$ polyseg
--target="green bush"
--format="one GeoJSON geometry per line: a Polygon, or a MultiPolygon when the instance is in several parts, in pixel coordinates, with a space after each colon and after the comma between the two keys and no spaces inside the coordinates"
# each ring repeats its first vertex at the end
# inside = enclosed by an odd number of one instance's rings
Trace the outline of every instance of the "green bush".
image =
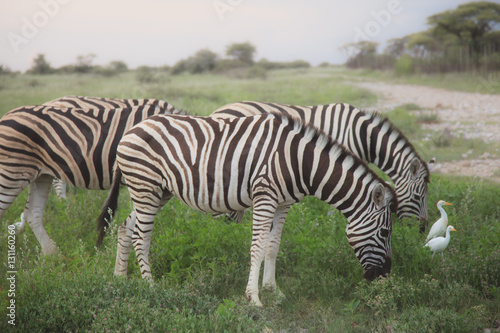
{"type": "Polygon", "coordinates": [[[16,329],[26,332],[74,332],[83,331],[102,332],[106,331],[139,332],[177,331],[212,332],[231,331],[260,332],[263,327],[263,321],[251,319],[248,314],[252,312],[252,307],[242,304],[227,306],[228,301],[220,301],[214,297],[200,294],[194,289],[171,289],[160,283],[150,286],[148,282],[139,279],[131,280],[120,278],[112,278],[98,271],[93,274],[69,274],[23,275],[23,282],[18,288],[25,291],[19,299],[16,329]]]}
{"type": "Polygon", "coordinates": [[[412,58],[408,55],[401,55],[397,60],[394,66],[394,71],[396,76],[407,76],[412,74],[413,72],[413,63],[412,58]]]}

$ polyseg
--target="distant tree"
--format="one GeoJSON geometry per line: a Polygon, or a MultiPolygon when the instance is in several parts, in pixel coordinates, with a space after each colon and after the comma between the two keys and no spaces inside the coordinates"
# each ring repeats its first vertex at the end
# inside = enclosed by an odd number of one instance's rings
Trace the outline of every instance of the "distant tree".
{"type": "Polygon", "coordinates": [[[216,64],[217,54],[207,49],[203,49],[198,51],[195,55],[188,58],[185,64],[185,69],[191,73],[195,74],[214,70],[216,64]]]}
{"type": "Polygon", "coordinates": [[[462,44],[471,46],[474,53],[480,53],[481,42],[487,35],[495,29],[496,25],[500,23],[500,4],[496,3],[483,1],[484,2],[473,2],[460,5],[455,10],[449,10],[433,15],[428,18],[428,24],[431,25],[431,29],[433,36],[442,39],[447,34],[455,36],[462,44]]]}
{"type": "Polygon", "coordinates": [[[414,56],[420,57],[424,57],[427,53],[432,52],[437,52],[441,51],[444,47],[443,42],[437,39],[433,36],[431,32],[426,31],[415,33],[407,36],[408,41],[406,45],[407,50],[414,56]]]}
{"type": "Polygon", "coordinates": [[[74,68],[75,71],[79,73],[88,73],[92,71],[93,67],[92,63],[96,55],[92,53],[90,53],[86,55],[81,55],[77,56],[77,62],[74,68]]]}
{"type": "Polygon", "coordinates": [[[36,58],[34,59],[32,67],[28,70],[29,73],[34,74],[49,74],[54,72],[54,70],[47,61],[44,54],[38,54],[36,58]]]}
{"type": "Polygon", "coordinates": [[[235,43],[231,44],[227,47],[226,54],[228,56],[235,60],[238,60],[245,64],[250,65],[254,64],[254,56],[256,52],[255,46],[247,42],[245,43],[235,43]]]}
{"type": "Polygon", "coordinates": [[[136,69],[136,78],[139,82],[143,84],[147,84],[154,83],[156,80],[154,68],[147,66],[141,66],[136,69]]]}
{"type": "Polygon", "coordinates": [[[398,38],[390,39],[387,43],[387,45],[384,51],[385,54],[392,56],[396,58],[400,57],[404,52],[409,39],[408,37],[404,37],[402,38],[398,38]]]}
{"type": "Polygon", "coordinates": [[[340,48],[343,52],[343,53],[348,55],[348,59],[346,65],[351,68],[367,67],[371,67],[375,60],[378,43],[369,41],[360,41],[358,42],[345,44],[340,48]]]}
{"type": "Polygon", "coordinates": [[[12,73],[12,72],[8,66],[4,65],[0,65],[0,75],[7,75],[12,73]]]}
{"type": "Polygon", "coordinates": [[[118,60],[114,60],[116,61],[111,61],[108,66],[110,70],[114,71],[118,73],[124,72],[128,71],[128,67],[126,63],[124,61],[118,60]]]}
{"type": "Polygon", "coordinates": [[[178,61],[177,61],[171,69],[171,74],[173,75],[177,75],[182,73],[186,71],[187,67],[187,61],[186,59],[182,59],[178,61]]]}

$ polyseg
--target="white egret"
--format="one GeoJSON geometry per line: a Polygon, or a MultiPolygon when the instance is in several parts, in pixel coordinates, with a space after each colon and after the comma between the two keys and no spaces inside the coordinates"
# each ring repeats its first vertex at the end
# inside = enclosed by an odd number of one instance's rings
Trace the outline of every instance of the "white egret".
{"type": "Polygon", "coordinates": [[[448,225],[448,217],[443,207],[443,205],[448,205],[452,206],[452,204],[441,200],[437,202],[437,208],[438,208],[441,214],[441,215],[440,219],[433,224],[426,239],[426,243],[427,242],[431,239],[441,236],[445,233],[447,225],[448,225]]]}
{"type": "Polygon", "coordinates": [[[21,221],[17,222],[16,222],[13,224],[16,228],[17,229],[17,233],[20,234],[24,231],[25,227],[25,221],[26,223],[24,216],[24,211],[21,215],[21,221]]]}
{"type": "Polygon", "coordinates": [[[437,237],[432,239],[427,242],[424,246],[429,248],[433,253],[432,258],[436,253],[440,253],[442,257],[444,249],[445,250],[449,243],[450,239],[450,231],[456,231],[453,226],[452,227],[451,225],[447,227],[446,232],[446,236],[444,237],[437,237]]]}

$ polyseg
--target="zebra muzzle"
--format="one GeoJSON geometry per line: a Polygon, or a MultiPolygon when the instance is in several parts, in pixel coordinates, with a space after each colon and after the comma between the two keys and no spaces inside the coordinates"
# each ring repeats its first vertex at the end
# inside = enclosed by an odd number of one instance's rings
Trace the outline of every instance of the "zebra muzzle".
{"type": "Polygon", "coordinates": [[[371,281],[372,281],[378,277],[385,277],[391,270],[392,260],[391,256],[386,256],[385,259],[384,263],[380,266],[371,266],[366,269],[365,270],[363,275],[366,280],[371,281]]]}

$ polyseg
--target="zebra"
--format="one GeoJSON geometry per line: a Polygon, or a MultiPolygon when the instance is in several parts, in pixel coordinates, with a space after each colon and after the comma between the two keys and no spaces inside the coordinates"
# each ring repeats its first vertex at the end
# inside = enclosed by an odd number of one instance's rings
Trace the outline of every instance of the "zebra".
{"type": "Polygon", "coordinates": [[[48,106],[52,106],[66,108],[75,108],[91,110],[96,109],[100,110],[113,109],[121,109],[144,105],[155,105],[169,113],[173,113],[175,111],[179,112],[172,105],[165,101],[157,99],[129,99],[107,98],[86,96],[68,95],[50,101],[42,104],[48,106]]]}
{"type": "MultiPolygon", "coordinates": [[[[155,99],[126,99],[108,98],[72,95],[67,95],[42,104],[48,106],[52,106],[66,108],[76,108],[84,110],[92,110],[96,109],[100,110],[119,109],[128,109],[135,106],[148,105],[154,105],[160,108],[164,113],[183,114],[183,110],[178,110],[167,102],[163,100],[155,99]]],[[[60,180],[61,179],[54,178],[53,182],[53,186],[56,192],[57,197],[61,200],[66,199],[67,184],[60,180]]]]}
{"type": "Polygon", "coordinates": [[[392,219],[391,212],[397,211],[397,199],[394,190],[377,176],[366,164],[330,137],[315,128],[289,117],[272,113],[258,116],[228,119],[204,117],[166,115],[156,115],[135,126],[124,135],[118,146],[112,186],[98,220],[102,232],[111,218],[110,213],[116,211],[120,185],[122,177],[128,187],[136,216],[135,225],[124,223],[119,227],[115,275],[125,275],[130,249],[133,244],[143,278],[152,280],[149,259],[150,240],[155,217],[160,208],[175,196],[190,207],[206,213],[223,213],[243,210],[253,205],[253,218],[250,273],[246,291],[247,298],[256,305],[261,306],[258,294],[258,284],[260,267],[265,255],[263,286],[269,286],[276,291],[275,266],[283,225],[290,206],[310,194],[334,206],[344,214],[348,221],[346,228],[347,238],[364,270],[364,276],[368,281],[390,272],[392,256],[391,247],[392,219]]]}
{"type": "Polygon", "coordinates": [[[48,106],[24,106],[8,112],[0,120],[0,218],[25,187],[29,186],[29,196],[21,220],[20,230],[24,228],[23,220],[27,220],[41,246],[43,254],[55,253],[56,246],[47,233],[42,224],[43,213],[52,181],[56,178],[80,188],[91,189],[109,189],[111,184],[112,169],[116,156],[116,149],[121,136],[134,125],[150,116],[163,112],[180,113],[169,105],[164,111],[155,105],[143,105],[125,109],[87,110],[71,108],[60,108],[48,106]]]}
{"type": "MultiPolygon", "coordinates": [[[[349,104],[334,104],[311,106],[300,106],[281,104],[246,101],[226,105],[213,112],[210,117],[227,118],[249,116],[272,112],[283,113],[292,117],[298,118],[317,127],[343,144],[357,156],[367,163],[373,163],[390,177],[395,187],[398,199],[398,217],[402,219],[406,217],[417,216],[421,223],[421,232],[425,232],[428,216],[427,204],[428,192],[428,184],[430,180],[430,172],[435,162],[434,158],[427,163],[422,159],[407,138],[387,119],[376,113],[363,112],[349,104]]],[[[229,215],[237,220],[241,220],[242,212],[229,215]]]]}

